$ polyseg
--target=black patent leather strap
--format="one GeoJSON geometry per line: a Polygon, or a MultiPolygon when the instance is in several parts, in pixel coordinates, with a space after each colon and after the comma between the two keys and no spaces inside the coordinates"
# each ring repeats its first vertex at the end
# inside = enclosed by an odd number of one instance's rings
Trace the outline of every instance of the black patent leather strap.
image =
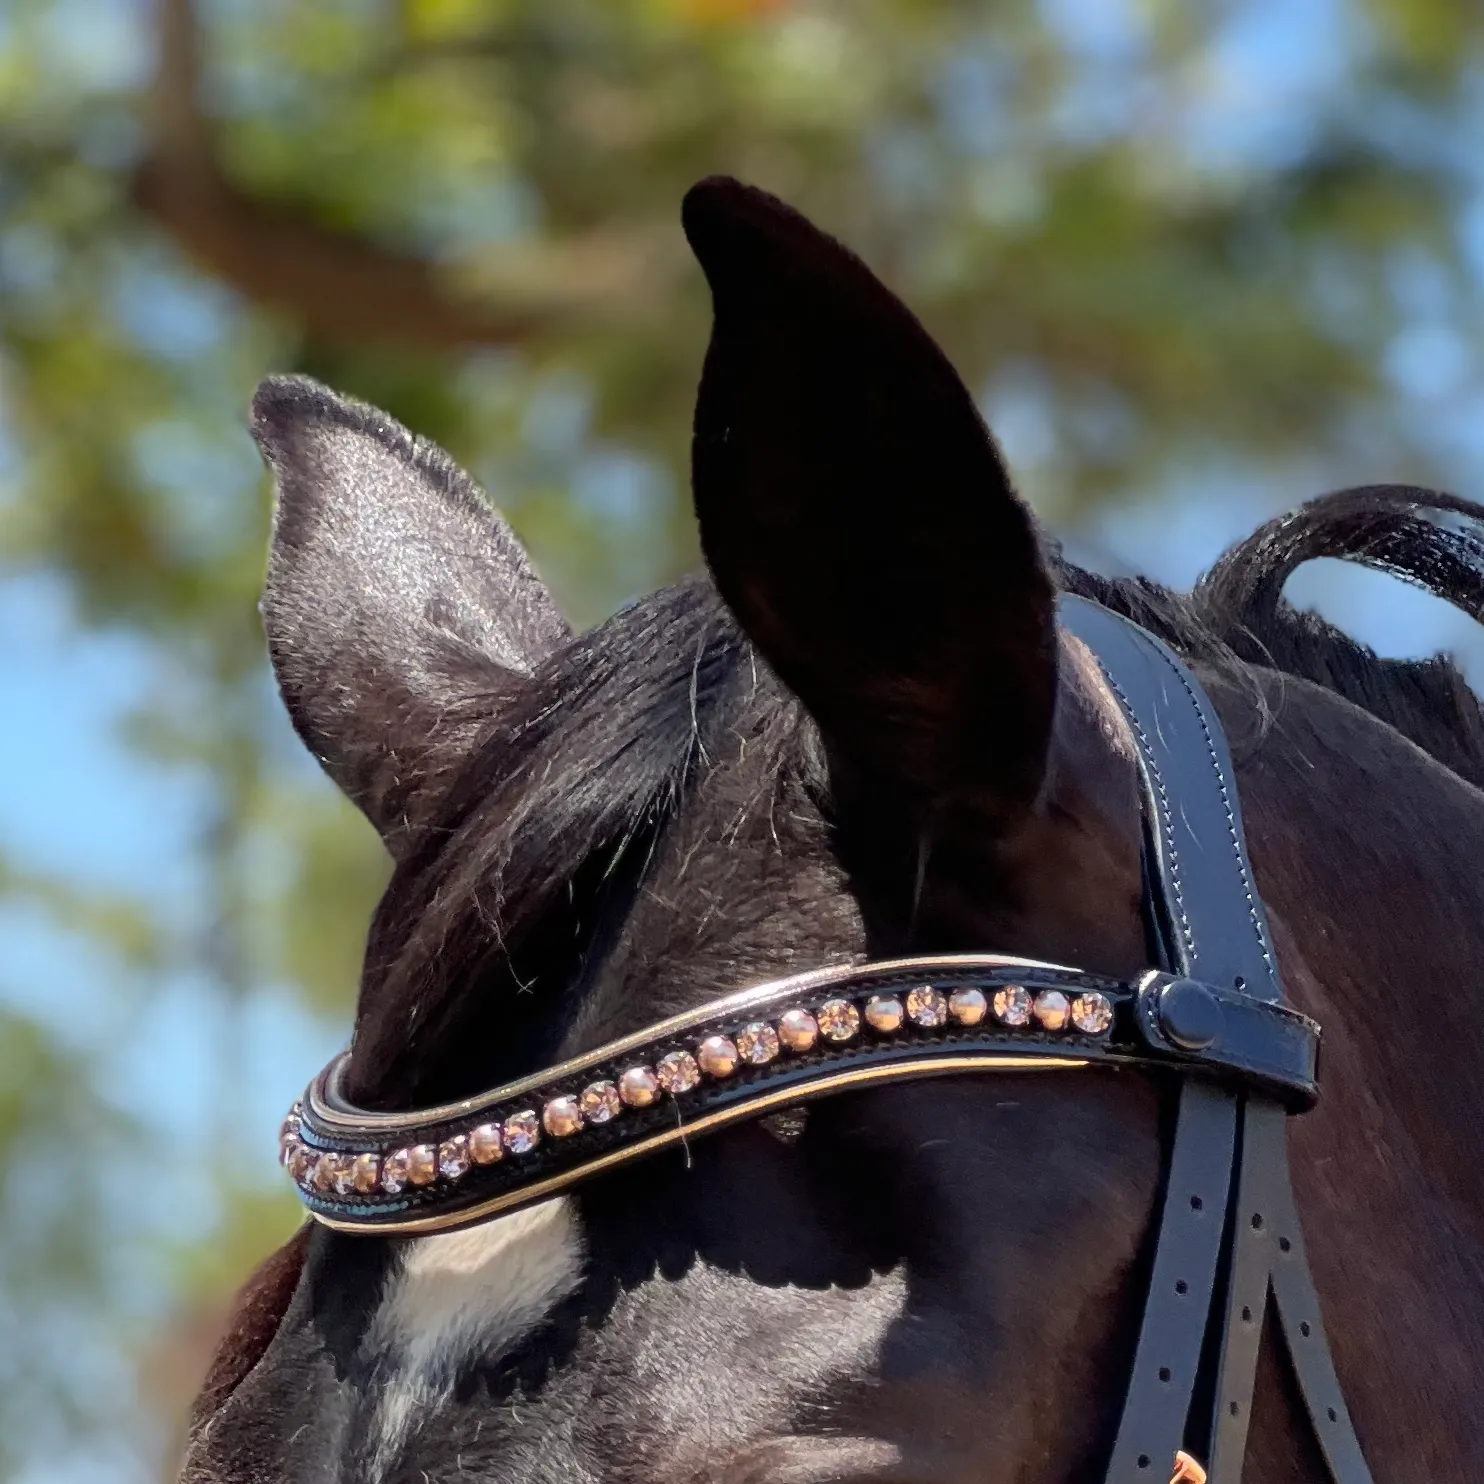
{"type": "Polygon", "coordinates": [[[1269,1293],[1303,1403],[1334,1484],[1372,1484],[1334,1369],[1307,1260],[1301,1224],[1294,1202],[1287,1154],[1286,1115],[1267,1099],[1252,1099],[1244,1112],[1242,1162],[1222,1357],[1218,1373],[1209,1479],[1212,1484],[1241,1484],[1257,1358],[1269,1293]]]}

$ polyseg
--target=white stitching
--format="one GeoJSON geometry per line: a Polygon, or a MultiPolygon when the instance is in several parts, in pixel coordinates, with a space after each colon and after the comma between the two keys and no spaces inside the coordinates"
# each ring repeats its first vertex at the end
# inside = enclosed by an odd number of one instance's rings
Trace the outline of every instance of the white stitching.
{"type": "Polygon", "coordinates": [[[1118,697],[1126,718],[1137,735],[1144,762],[1154,783],[1159,806],[1161,829],[1168,852],[1170,883],[1174,896],[1179,929],[1193,968],[1198,951],[1191,923],[1185,908],[1178,853],[1169,798],[1153,749],[1138,715],[1120,684],[1099,656],[1098,663],[1106,681],[1118,697]]]}

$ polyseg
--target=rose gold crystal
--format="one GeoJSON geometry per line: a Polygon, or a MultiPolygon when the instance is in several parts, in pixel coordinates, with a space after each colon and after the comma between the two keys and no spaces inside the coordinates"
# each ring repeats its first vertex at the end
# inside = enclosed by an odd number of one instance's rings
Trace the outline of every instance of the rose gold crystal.
{"type": "Polygon", "coordinates": [[[402,1147],[386,1157],[382,1165],[381,1187],[384,1192],[394,1195],[400,1193],[408,1182],[411,1159],[411,1151],[402,1147]]]}
{"type": "Polygon", "coordinates": [[[761,1065],[773,1061],[780,1053],[780,1040],[777,1030],[768,1022],[758,1021],[747,1024],[737,1035],[736,1042],[741,1058],[752,1065],[761,1065]]]}
{"type": "Polygon", "coordinates": [[[902,1027],[905,1019],[905,1011],[901,1000],[894,996],[877,995],[868,1000],[864,1009],[864,1019],[876,1031],[885,1034],[896,1032],[902,1027]]]}
{"type": "Polygon", "coordinates": [[[338,1156],[333,1153],[322,1153],[314,1165],[311,1177],[311,1182],[314,1189],[321,1193],[327,1193],[332,1189],[337,1169],[338,1156]]]}
{"type": "Polygon", "coordinates": [[[968,1026],[977,1025],[985,1019],[989,1009],[988,1000],[983,991],[976,988],[968,987],[954,990],[948,997],[948,1012],[957,1023],[968,1026]]]}
{"type": "Polygon", "coordinates": [[[310,1182],[316,1157],[312,1151],[301,1143],[296,1145],[290,1153],[287,1165],[288,1172],[293,1180],[300,1185],[306,1185],[310,1182]]]}
{"type": "Polygon", "coordinates": [[[662,1088],[673,1096],[690,1091],[698,1085],[700,1080],[700,1070],[695,1058],[688,1051],[678,1050],[667,1053],[656,1063],[656,1075],[662,1088]]]}
{"type": "Polygon", "coordinates": [[[458,1180],[469,1170],[471,1162],[468,1136],[460,1134],[452,1136],[438,1146],[438,1168],[443,1177],[450,1180],[458,1180]]]}
{"type": "Polygon", "coordinates": [[[1113,1009],[1110,1000],[1102,993],[1092,992],[1078,995],[1073,1001],[1071,1007],[1071,1019],[1074,1026],[1084,1034],[1099,1035],[1105,1033],[1112,1025],[1113,1009]]]}
{"type": "Polygon", "coordinates": [[[787,1010],[779,1019],[778,1031],[782,1043],[794,1052],[805,1052],[813,1047],[818,1037],[819,1027],[815,1016],[807,1010],[800,1008],[787,1010]]]}
{"type": "Polygon", "coordinates": [[[363,1194],[373,1193],[378,1187],[381,1171],[381,1161],[375,1153],[361,1153],[355,1157],[352,1167],[352,1183],[356,1192],[363,1194]]]}
{"type": "Polygon", "coordinates": [[[621,1075],[618,1082],[620,1097],[626,1105],[636,1108],[646,1107],[654,1103],[659,1096],[660,1086],[653,1070],[647,1067],[641,1066],[628,1069],[621,1075]]]}
{"type": "Polygon", "coordinates": [[[434,1146],[427,1144],[420,1144],[409,1148],[408,1180],[415,1186],[423,1186],[433,1183],[438,1174],[438,1152],[434,1146]]]}
{"type": "Polygon", "coordinates": [[[1028,1025],[1031,1019],[1033,1002],[1030,993],[1021,985],[1006,985],[997,990],[993,996],[992,1005],[995,1016],[1001,1023],[1011,1027],[1022,1027],[1028,1025]]]}
{"type": "Polygon", "coordinates": [[[832,999],[821,1005],[818,1017],[819,1030],[830,1040],[837,1042],[847,1041],[856,1035],[860,1026],[860,1014],[854,1004],[844,999],[832,999]]]}
{"type": "Polygon", "coordinates": [[[296,1102],[281,1124],[279,1135],[279,1155],[280,1163],[287,1167],[293,1147],[300,1143],[301,1120],[301,1106],[296,1102]]]}
{"type": "Polygon", "coordinates": [[[504,1148],[499,1124],[486,1123],[471,1130],[468,1136],[469,1151],[472,1162],[479,1165],[487,1165],[500,1161],[504,1155],[504,1148]]]}
{"type": "Polygon", "coordinates": [[[331,1181],[335,1193],[342,1196],[354,1193],[354,1156],[348,1153],[335,1155],[331,1181]]]}
{"type": "Polygon", "coordinates": [[[913,1022],[920,1026],[931,1028],[943,1025],[947,1018],[948,1009],[946,999],[941,992],[931,986],[920,986],[909,991],[906,1000],[907,1014],[913,1022]]]}
{"type": "Polygon", "coordinates": [[[540,1142],[541,1134],[540,1121],[535,1111],[527,1109],[512,1115],[505,1120],[503,1131],[504,1144],[509,1151],[516,1154],[526,1154],[540,1142]]]}
{"type": "Polygon", "coordinates": [[[731,1076],[737,1069],[740,1063],[740,1054],[736,1043],[729,1037],[717,1034],[705,1038],[697,1048],[697,1060],[702,1071],[708,1076],[719,1079],[731,1076]]]}
{"type": "Polygon", "coordinates": [[[567,1137],[580,1131],[583,1125],[583,1117],[577,1096],[563,1095],[549,1100],[544,1106],[542,1118],[544,1129],[555,1137],[567,1137]]]}
{"type": "Polygon", "coordinates": [[[584,1119],[591,1124],[602,1124],[610,1121],[622,1111],[622,1102],[618,1087],[612,1080],[601,1080],[591,1084],[582,1091],[579,1101],[580,1108],[584,1119]]]}
{"type": "Polygon", "coordinates": [[[1035,1017],[1044,1029],[1051,1031],[1059,1031],[1065,1029],[1070,1020],[1070,1002],[1068,996],[1059,990],[1042,990],[1036,995],[1033,1008],[1035,1017]]]}

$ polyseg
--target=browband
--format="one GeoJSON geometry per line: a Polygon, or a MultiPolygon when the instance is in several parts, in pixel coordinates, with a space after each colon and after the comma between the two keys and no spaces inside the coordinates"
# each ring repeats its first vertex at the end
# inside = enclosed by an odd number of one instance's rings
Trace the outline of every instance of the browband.
{"type": "Polygon", "coordinates": [[[1258,1082],[1294,1109],[1307,1107],[1316,1095],[1317,1026],[1301,1014],[1224,988],[1153,970],[1132,984],[1030,960],[972,955],[903,959],[808,973],[719,999],[556,1067],[466,1100],[405,1115],[356,1109],[341,1091],[348,1053],[331,1062],[290,1115],[284,1131],[288,1166],[314,1216],[339,1230],[410,1233],[451,1229],[528,1205],[602,1171],[706,1131],[845,1088],[954,1071],[1059,1070],[1103,1064],[1192,1071],[1232,1083],[1258,1082]]]}
{"type": "Polygon", "coordinates": [[[1146,805],[1148,896],[1158,968],[1129,983],[1023,958],[989,955],[912,958],[823,969],[731,994],[555,1067],[460,1102],[403,1114],[357,1109],[342,1091],[348,1052],[322,1071],[283,1124],[281,1155],[312,1215],[330,1228],[359,1233],[425,1233],[459,1228],[520,1208],[667,1147],[814,1098],[898,1079],[969,1073],[1127,1067],[1179,1077],[1179,1105],[1141,1330],[1106,1484],[1161,1484],[1173,1463],[1177,1479],[1206,1479],[1192,1455],[1210,1456],[1210,1484],[1240,1484],[1256,1363],[1270,1292],[1303,1400],[1334,1484],[1372,1484],[1330,1360],[1291,1189],[1284,1117],[1315,1102],[1319,1027],[1283,1004],[1278,968],[1247,857],[1230,757],[1213,707],[1188,669],[1164,644],[1130,621],[1082,598],[1060,597],[1059,620],[1093,652],[1135,740],[1146,805]],[[1198,1369],[1214,1367],[1213,1410],[1200,1417],[1193,1409],[1198,1369]]]}

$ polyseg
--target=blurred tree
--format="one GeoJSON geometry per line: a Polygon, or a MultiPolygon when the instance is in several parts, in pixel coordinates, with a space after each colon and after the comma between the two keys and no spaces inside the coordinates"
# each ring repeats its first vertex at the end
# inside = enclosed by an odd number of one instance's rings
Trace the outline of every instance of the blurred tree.
{"type": "MultiPolygon", "coordinates": [[[[268,505],[241,411],[258,374],[298,367],[378,403],[447,446],[490,487],[576,619],[589,621],[694,560],[684,474],[689,409],[707,328],[705,293],[678,231],[677,203],[694,178],[724,169],[776,190],[848,240],[921,311],[1007,433],[1031,497],[1058,528],[1204,460],[1247,465],[1318,456],[1330,471],[1429,472],[1428,454],[1398,426],[1382,365],[1422,286],[1465,336],[1480,308],[1462,234],[1475,185],[1464,150],[1484,19],[1447,0],[1333,0],[1326,5],[820,0],[156,0],[9,0],[0,28],[0,573],[63,576],[80,623],[144,635],[161,662],[131,726],[131,744],[210,783],[199,839],[200,903],[188,917],[11,870],[0,891],[40,904],[130,974],[197,975],[222,1001],[221,1140],[196,1158],[219,1200],[213,1263],[177,1253],[187,1333],[249,1258],[292,1225],[288,1200],[263,1196],[261,1157],[233,1149],[233,1018],[254,995],[285,986],[317,1012],[344,1017],[381,864],[369,829],[285,754],[255,615],[268,505]],[[1255,108],[1240,93],[1264,75],[1255,108]]],[[[35,1023],[0,1027],[24,1075],[0,1100],[0,1314],[63,1300],[108,1311],[116,1296],[86,1213],[88,1151],[63,1138],[45,1146],[76,1200],[48,1210],[64,1241],[37,1240],[29,1172],[59,1086],[100,1080],[35,1023]]],[[[25,1388],[0,1387],[0,1473],[36,1418],[52,1358],[36,1349],[25,1388]]],[[[171,1408],[191,1367],[154,1365],[171,1408]]],[[[124,1127],[106,1105],[91,1111],[117,1137],[124,1127]]]]}

